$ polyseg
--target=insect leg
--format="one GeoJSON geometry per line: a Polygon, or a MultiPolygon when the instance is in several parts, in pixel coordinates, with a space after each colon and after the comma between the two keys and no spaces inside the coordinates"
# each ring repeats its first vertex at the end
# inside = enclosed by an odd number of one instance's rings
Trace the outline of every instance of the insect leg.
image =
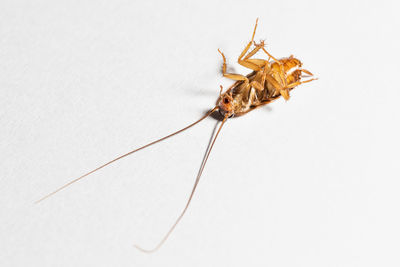
{"type": "MultiPolygon", "coordinates": [[[[243,60],[249,60],[250,62],[250,57],[251,57],[256,54],[259,50],[263,49],[265,52],[266,50],[264,48],[265,44],[265,41],[263,40],[258,44],[254,41],[253,41],[255,48],[244,57],[243,60]]],[[[268,58],[270,59],[266,60],[268,62],[272,57],[275,61],[275,58],[267,52],[267,55],[270,57],[268,58]]]]}
{"type": "Polygon", "coordinates": [[[310,82],[314,80],[317,80],[317,78],[312,78],[314,79],[310,79],[305,81],[301,81],[289,84],[289,85],[286,87],[291,88],[295,87],[301,84],[310,82]]]}
{"type": "Polygon", "coordinates": [[[270,74],[271,70],[269,66],[268,69],[266,65],[264,69],[262,72],[261,84],[264,89],[265,86],[266,76],[270,74]]]}
{"type": "Polygon", "coordinates": [[[279,93],[280,94],[284,97],[285,100],[287,100],[290,98],[289,93],[289,92],[288,88],[284,86],[273,77],[273,76],[269,74],[265,76],[267,81],[275,88],[275,92],[279,93]]]}
{"type": "Polygon", "coordinates": [[[244,60],[248,59],[254,55],[261,49],[262,49],[263,46],[264,48],[264,41],[260,41],[262,42],[260,44],[256,44],[253,40],[253,42],[255,46],[255,48],[246,55],[243,59],[244,60]]]}
{"type": "Polygon", "coordinates": [[[309,71],[305,69],[302,69],[300,70],[308,75],[313,76],[313,74],[309,71]]]}
{"type": "Polygon", "coordinates": [[[271,68],[269,61],[271,57],[268,58],[268,60],[262,59],[251,59],[250,57],[256,54],[260,49],[264,48],[264,41],[260,41],[262,42],[259,44],[254,43],[254,45],[257,47],[254,49],[240,62],[238,63],[240,64],[246,67],[244,63],[243,65],[244,62],[248,62],[256,65],[260,67],[259,70],[254,69],[254,70],[259,71],[263,68],[264,68],[261,72],[262,77],[261,78],[261,85],[264,89],[265,83],[265,79],[266,75],[270,72],[270,68],[271,68]]]}
{"type": "Polygon", "coordinates": [[[247,52],[250,48],[252,43],[253,43],[256,30],[258,23],[258,18],[257,18],[255,26],[253,32],[251,41],[249,42],[245,48],[241,53],[239,56],[239,59],[242,59],[247,52]]]}
{"type": "Polygon", "coordinates": [[[276,62],[281,65],[282,64],[279,60],[274,57],[268,52],[266,50],[263,46],[261,49],[271,58],[276,62]]]}
{"type": "Polygon", "coordinates": [[[247,77],[243,75],[238,74],[228,73],[226,71],[226,58],[224,54],[218,49],[218,51],[221,55],[223,58],[223,64],[222,68],[223,76],[230,79],[237,81],[243,81],[246,83],[244,84],[249,84],[249,81],[247,77]]]}
{"type": "Polygon", "coordinates": [[[243,66],[252,70],[256,71],[260,71],[263,67],[268,65],[268,61],[267,60],[259,59],[247,59],[243,60],[238,60],[238,63],[243,66]]]}
{"type": "Polygon", "coordinates": [[[257,81],[253,81],[249,83],[248,86],[248,87],[252,87],[258,90],[262,91],[264,89],[261,84],[257,81]]]}
{"type": "MultiPolygon", "coordinates": [[[[287,87],[286,74],[285,69],[284,71],[284,66],[282,62],[274,57],[265,49],[263,44],[264,43],[260,43],[263,45],[262,48],[262,50],[279,65],[280,70],[279,71],[279,76],[281,81],[281,85],[285,88],[287,87]]],[[[283,95],[286,100],[290,99],[289,98],[288,91],[283,95]]]]}
{"type": "Polygon", "coordinates": [[[247,59],[246,61],[250,62],[260,67],[261,68],[265,66],[266,65],[268,65],[268,61],[263,59],[247,59]]]}
{"type": "Polygon", "coordinates": [[[263,44],[258,45],[251,51],[246,55],[246,54],[250,48],[252,43],[254,43],[254,38],[257,26],[258,20],[259,19],[257,19],[255,27],[253,33],[251,41],[249,42],[245,48],[241,53],[238,58],[238,63],[243,66],[247,68],[251,69],[255,71],[259,71],[266,63],[265,61],[263,62],[258,61],[254,62],[255,61],[250,61],[249,58],[254,55],[264,46],[264,42],[261,43],[263,44]]]}

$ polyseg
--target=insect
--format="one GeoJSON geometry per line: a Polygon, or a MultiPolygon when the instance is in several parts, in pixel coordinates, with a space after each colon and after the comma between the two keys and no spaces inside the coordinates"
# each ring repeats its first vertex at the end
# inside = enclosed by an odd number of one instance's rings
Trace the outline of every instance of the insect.
{"type": "Polygon", "coordinates": [[[216,105],[201,118],[193,123],[177,131],[129,152],[114,159],[79,177],[71,181],[35,202],[38,203],[65,188],[91,174],[125,157],[180,133],[188,129],[197,124],[217,111],[224,117],[206,153],[193,187],[185,206],[173,225],[163,238],[153,249],[147,250],[137,246],[138,249],[144,252],[153,252],[159,249],[173,231],[184,215],[190,204],[209,156],[217,138],[223,126],[228,119],[232,117],[241,116],[255,109],[268,104],[282,96],[287,101],[290,97],[290,91],[301,84],[313,81],[315,78],[302,81],[302,77],[310,77],[314,75],[309,71],[301,68],[302,64],[300,60],[290,56],[287,58],[276,59],[266,50],[264,41],[255,42],[254,38],[258,23],[257,18],[251,39],[239,56],[237,62],[241,65],[253,71],[246,76],[239,74],[227,73],[226,56],[218,49],[223,59],[222,72],[224,77],[234,80],[234,84],[224,92],[222,86],[220,86],[220,92],[216,105]],[[253,58],[259,52],[264,52],[268,59],[253,58]]]}

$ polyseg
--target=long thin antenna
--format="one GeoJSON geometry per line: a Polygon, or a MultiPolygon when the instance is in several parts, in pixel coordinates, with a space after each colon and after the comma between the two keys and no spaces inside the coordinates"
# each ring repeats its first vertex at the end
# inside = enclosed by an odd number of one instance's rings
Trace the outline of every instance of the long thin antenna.
{"type": "Polygon", "coordinates": [[[216,106],[211,110],[207,112],[208,113],[195,122],[187,126],[186,127],[166,136],[147,144],[120,156],[106,163],[87,173],[67,183],[56,190],[36,201],[35,204],[36,204],[44,200],[60,191],[65,188],[76,182],[93,173],[105,167],[110,164],[136,152],[143,149],[162,141],[166,139],[182,132],[190,128],[203,120],[213,113],[218,107],[216,106]]]}
{"type": "Polygon", "coordinates": [[[186,212],[190,204],[198,184],[203,171],[215,142],[222,128],[228,117],[226,116],[222,122],[213,140],[209,149],[208,150],[198,174],[193,187],[190,195],[185,207],[175,222],[167,233],[163,238],[158,244],[157,246],[152,249],[148,250],[141,247],[137,245],[134,245],[137,249],[141,251],[146,253],[150,253],[154,252],[160,248],[165,242],[178,224],[179,223],[186,212]]]}

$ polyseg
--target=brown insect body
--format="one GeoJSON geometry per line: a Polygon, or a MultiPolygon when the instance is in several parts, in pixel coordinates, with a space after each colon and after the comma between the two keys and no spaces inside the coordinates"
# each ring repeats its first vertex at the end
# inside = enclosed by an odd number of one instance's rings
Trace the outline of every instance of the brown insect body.
{"type": "Polygon", "coordinates": [[[221,114],[226,115],[229,117],[236,116],[240,116],[256,108],[267,104],[283,95],[285,100],[289,99],[289,91],[301,84],[315,80],[311,79],[305,81],[301,81],[303,72],[310,76],[314,75],[309,71],[301,68],[302,64],[300,60],[292,56],[278,60],[265,50],[263,40],[258,45],[253,41],[257,26],[257,21],[256,23],[251,41],[247,45],[238,58],[237,62],[241,65],[254,71],[246,76],[226,72],[226,56],[218,49],[223,59],[223,64],[222,68],[223,76],[237,81],[225,93],[221,94],[217,105],[221,114]],[[251,57],[261,50],[268,54],[268,59],[255,59],[251,57]],[[254,42],[254,49],[248,52],[254,42]]]}
{"type": "Polygon", "coordinates": [[[263,40],[258,44],[253,42],[257,24],[256,22],[252,38],[240,55],[238,59],[238,63],[243,66],[252,70],[252,72],[245,76],[226,72],[226,59],[223,53],[218,49],[223,58],[222,72],[224,77],[237,81],[222,94],[222,85],[219,97],[217,105],[201,118],[193,123],[175,132],[133,150],[110,161],[83,175],[67,183],[56,190],[36,201],[36,203],[40,202],[72,184],[97,171],[117,161],[143,149],[176,135],[188,129],[197,124],[218,110],[224,117],[222,122],[212,140],[206,153],[190,195],[185,207],[173,225],[158,245],[149,250],[136,246],[140,250],[147,252],[152,252],[157,250],[166,241],[168,237],[182,218],[186,211],[191,201],[211,151],[224,123],[232,116],[241,116],[254,109],[265,105],[275,100],[281,96],[287,101],[290,97],[289,93],[292,89],[301,84],[312,81],[313,79],[301,81],[304,73],[312,77],[312,73],[302,68],[302,63],[297,59],[292,56],[278,60],[271,55],[265,50],[263,40]],[[251,58],[261,50],[269,57],[267,59],[251,58]],[[254,44],[254,48],[248,52],[252,44],[254,44]]]}
{"type": "MultiPolygon", "coordinates": [[[[276,84],[282,75],[280,64],[276,62],[273,62],[268,64],[272,71],[267,75],[272,75],[264,78],[265,67],[259,71],[254,71],[246,76],[250,83],[256,82],[261,85],[263,84],[262,90],[258,90],[257,88],[247,86],[245,81],[239,81],[232,85],[218,100],[218,107],[222,114],[229,114],[229,116],[241,116],[256,108],[270,103],[280,97],[281,95],[288,100],[290,95],[287,93],[295,87],[289,87],[283,90],[278,90],[272,79],[274,79],[276,84]]],[[[301,67],[301,63],[298,59],[291,57],[283,59],[279,60],[283,65],[284,72],[283,75],[285,78],[287,84],[292,84],[301,81],[301,74],[303,70],[298,68],[301,67]]]]}

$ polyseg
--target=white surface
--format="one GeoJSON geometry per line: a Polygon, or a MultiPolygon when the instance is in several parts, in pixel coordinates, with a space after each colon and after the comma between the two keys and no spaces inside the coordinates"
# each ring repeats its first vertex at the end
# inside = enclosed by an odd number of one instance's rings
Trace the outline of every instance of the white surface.
{"type": "Polygon", "coordinates": [[[396,1],[158,1],[4,1],[0,3],[0,244],[0,266],[399,266],[400,235],[399,152],[399,34],[398,5],[396,1]],[[295,89],[289,102],[281,100],[265,108],[228,122],[215,146],[189,211],[165,245],[155,254],[148,255],[135,250],[134,243],[150,248],[160,240],[182,209],[189,194],[216,121],[210,118],[190,131],[112,165],[76,184],[38,205],[33,202],[68,181],[129,150],[176,130],[197,119],[216,102],[220,83],[227,87],[232,82],[221,78],[219,47],[227,54],[229,66],[236,72],[247,73],[234,62],[251,35],[256,17],[260,19],[256,39],[266,39],[269,51],[278,58],[293,54],[304,62],[304,67],[315,73],[319,80],[295,89]]]}

